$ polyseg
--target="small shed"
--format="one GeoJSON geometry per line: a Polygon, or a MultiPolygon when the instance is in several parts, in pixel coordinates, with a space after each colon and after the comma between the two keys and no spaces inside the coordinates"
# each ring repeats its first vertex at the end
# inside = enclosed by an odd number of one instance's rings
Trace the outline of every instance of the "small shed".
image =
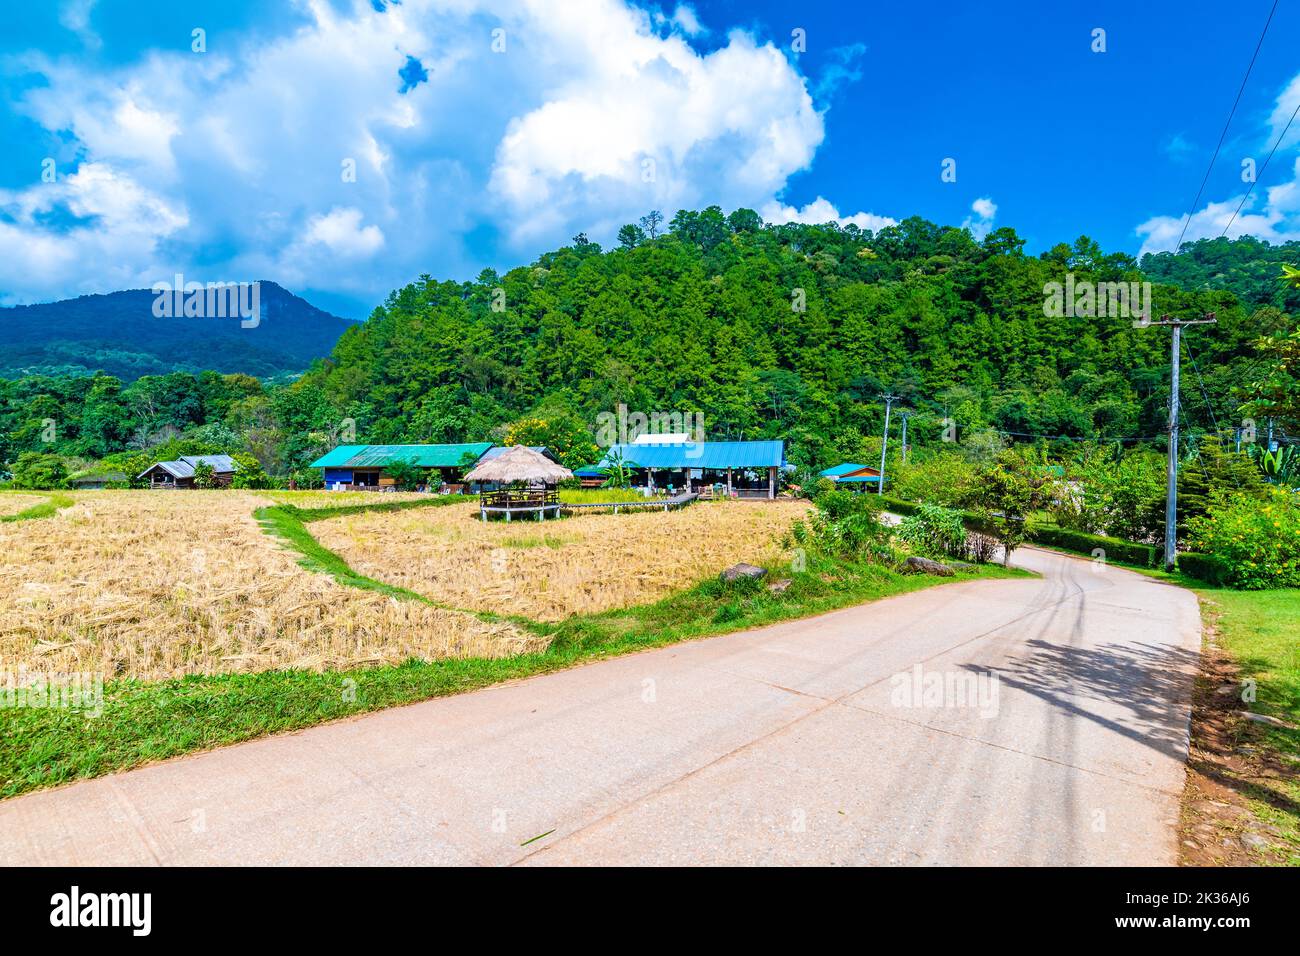
{"type": "Polygon", "coordinates": [[[878,486],[880,481],[880,473],[878,468],[854,463],[842,463],[819,472],[819,476],[829,478],[839,485],[843,485],[854,490],[862,490],[869,485],[878,486]]]}
{"type": "Polygon", "coordinates": [[[228,455],[201,455],[199,456],[181,456],[178,460],[157,462],[141,473],[136,478],[149,478],[150,488],[192,488],[197,467],[203,463],[212,468],[214,480],[218,486],[227,487],[232,483],[234,473],[239,470],[239,465],[228,455]]]}
{"type": "Polygon", "coordinates": [[[487,521],[489,514],[503,514],[508,522],[516,513],[542,520],[547,516],[559,517],[560,504],[557,486],[559,481],[573,477],[572,472],[539,452],[525,446],[513,446],[478,465],[464,476],[466,482],[494,486],[498,490],[483,491],[480,496],[480,511],[482,520],[487,521]]]}
{"type": "Polygon", "coordinates": [[[113,486],[125,486],[129,480],[126,474],[116,471],[109,472],[89,472],[69,477],[66,483],[71,488],[79,490],[100,490],[113,486]]]}

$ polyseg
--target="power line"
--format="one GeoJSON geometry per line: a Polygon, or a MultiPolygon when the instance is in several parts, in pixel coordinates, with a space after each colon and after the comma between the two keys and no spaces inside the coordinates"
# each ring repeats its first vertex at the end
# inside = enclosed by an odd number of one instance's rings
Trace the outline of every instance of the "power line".
{"type": "Polygon", "coordinates": [[[1176,255],[1180,249],[1188,227],[1197,207],[1225,139],[1229,128],[1246,86],[1259,52],[1276,10],[1279,0],[1274,0],[1273,4],[1252,56],[1221,134],[1199,189],[1186,217],[1178,243],[1174,251],[1176,255]]]}
{"type": "Polygon", "coordinates": [[[1274,144],[1268,156],[1255,177],[1251,182],[1247,191],[1222,232],[1220,238],[1226,236],[1228,230],[1252,193],[1255,184],[1263,175],[1274,154],[1300,111],[1300,102],[1297,106],[1277,140],[1274,144]]]}

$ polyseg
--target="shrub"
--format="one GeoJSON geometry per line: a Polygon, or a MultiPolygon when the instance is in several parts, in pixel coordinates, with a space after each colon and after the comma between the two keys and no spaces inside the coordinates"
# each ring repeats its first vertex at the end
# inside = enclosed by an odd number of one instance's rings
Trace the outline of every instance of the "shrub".
{"type": "Polygon", "coordinates": [[[1047,524],[1033,525],[1028,534],[1028,540],[1034,543],[1091,556],[1098,548],[1102,551],[1105,559],[1147,567],[1155,566],[1156,550],[1153,546],[1112,537],[1092,534],[1047,524]]]}
{"type": "Polygon", "coordinates": [[[232,478],[232,487],[239,489],[267,489],[275,486],[273,481],[263,468],[260,462],[251,454],[244,452],[236,452],[231,456],[237,464],[238,468],[232,478]]]}
{"type": "Polygon", "coordinates": [[[890,529],[880,523],[878,516],[879,506],[874,500],[875,496],[836,490],[817,499],[817,509],[806,519],[795,524],[791,531],[791,538],[796,545],[834,557],[850,559],[865,558],[872,561],[889,562],[895,557],[890,541],[890,529]]]}
{"type": "Polygon", "coordinates": [[[1236,588],[1253,589],[1300,586],[1300,508],[1294,495],[1279,488],[1272,488],[1263,499],[1233,495],[1210,504],[1206,516],[1190,518],[1188,525],[1194,551],[1211,555],[1222,564],[1224,583],[1236,588]]]}
{"type": "Polygon", "coordinates": [[[967,556],[972,560],[981,563],[987,563],[992,561],[999,547],[999,542],[995,536],[975,531],[968,533],[965,547],[967,556]]]}
{"type": "Polygon", "coordinates": [[[880,499],[883,510],[894,512],[905,516],[913,514],[922,506],[919,502],[906,500],[885,495],[886,496],[876,496],[880,499]]]}
{"type": "Polygon", "coordinates": [[[399,459],[384,466],[383,473],[394,481],[397,490],[412,490],[419,487],[426,480],[426,474],[425,470],[412,462],[399,459]]]}
{"type": "Polygon", "coordinates": [[[835,492],[837,487],[835,481],[828,477],[818,477],[812,486],[810,497],[814,499],[820,498],[821,496],[835,492]]]}
{"type": "Polygon", "coordinates": [[[217,487],[217,482],[214,469],[212,465],[206,462],[201,462],[194,467],[193,480],[194,486],[199,489],[211,489],[217,487]]]}
{"type": "Polygon", "coordinates": [[[34,452],[23,452],[11,467],[12,475],[12,487],[22,489],[40,489],[45,490],[62,488],[68,475],[67,467],[62,457],[57,455],[34,452]]]}
{"type": "Polygon", "coordinates": [[[957,557],[965,557],[967,536],[962,514],[958,511],[937,505],[921,504],[914,513],[905,517],[897,529],[898,537],[924,553],[957,557]]]}
{"type": "Polygon", "coordinates": [[[1216,556],[1192,552],[1184,552],[1177,555],[1177,565],[1179,570],[1188,575],[1210,584],[1218,586],[1226,584],[1229,578],[1227,565],[1216,556]]]}

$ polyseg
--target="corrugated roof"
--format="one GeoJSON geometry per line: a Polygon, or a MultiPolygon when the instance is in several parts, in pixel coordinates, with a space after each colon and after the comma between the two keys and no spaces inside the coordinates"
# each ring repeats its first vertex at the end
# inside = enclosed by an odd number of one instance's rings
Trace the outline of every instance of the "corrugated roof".
{"type": "Polygon", "coordinates": [[[466,464],[466,455],[471,455],[474,463],[493,446],[490,442],[428,445],[422,444],[366,445],[341,445],[317,459],[310,467],[330,468],[351,467],[382,467],[399,460],[411,462],[422,467],[457,467],[466,464]]]}
{"type": "Polygon", "coordinates": [[[823,470],[818,474],[823,477],[835,477],[857,471],[863,470],[869,466],[859,464],[847,463],[843,463],[823,470]]]}
{"type": "Polygon", "coordinates": [[[878,483],[880,479],[879,475],[846,475],[835,479],[837,484],[841,483],[858,482],[865,482],[878,483]]]}
{"type": "Polygon", "coordinates": [[[181,479],[193,477],[195,472],[195,466],[204,463],[210,465],[215,473],[232,473],[239,470],[238,464],[228,455],[181,456],[179,460],[157,462],[141,473],[138,477],[142,477],[154,468],[159,467],[171,474],[174,478],[181,479]]]}
{"type": "Polygon", "coordinates": [[[615,454],[621,455],[624,461],[643,468],[668,469],[686,468],[720,470],[731,469],[780,467],[784,465],[784,441],[724,441],[653,445],[613,445],[600,464],[606,467],[615,454]]]}

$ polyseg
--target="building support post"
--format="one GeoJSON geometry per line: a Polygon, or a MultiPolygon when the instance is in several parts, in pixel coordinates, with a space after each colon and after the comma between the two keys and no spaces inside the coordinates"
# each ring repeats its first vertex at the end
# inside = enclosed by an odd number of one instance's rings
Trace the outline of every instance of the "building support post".
{"type": "Polygon", "coordinates": [[[729,466],[727,470],[727,490],[728,498],[732,497],[733,493],[732,480],[732,470],[729,466]]]}

